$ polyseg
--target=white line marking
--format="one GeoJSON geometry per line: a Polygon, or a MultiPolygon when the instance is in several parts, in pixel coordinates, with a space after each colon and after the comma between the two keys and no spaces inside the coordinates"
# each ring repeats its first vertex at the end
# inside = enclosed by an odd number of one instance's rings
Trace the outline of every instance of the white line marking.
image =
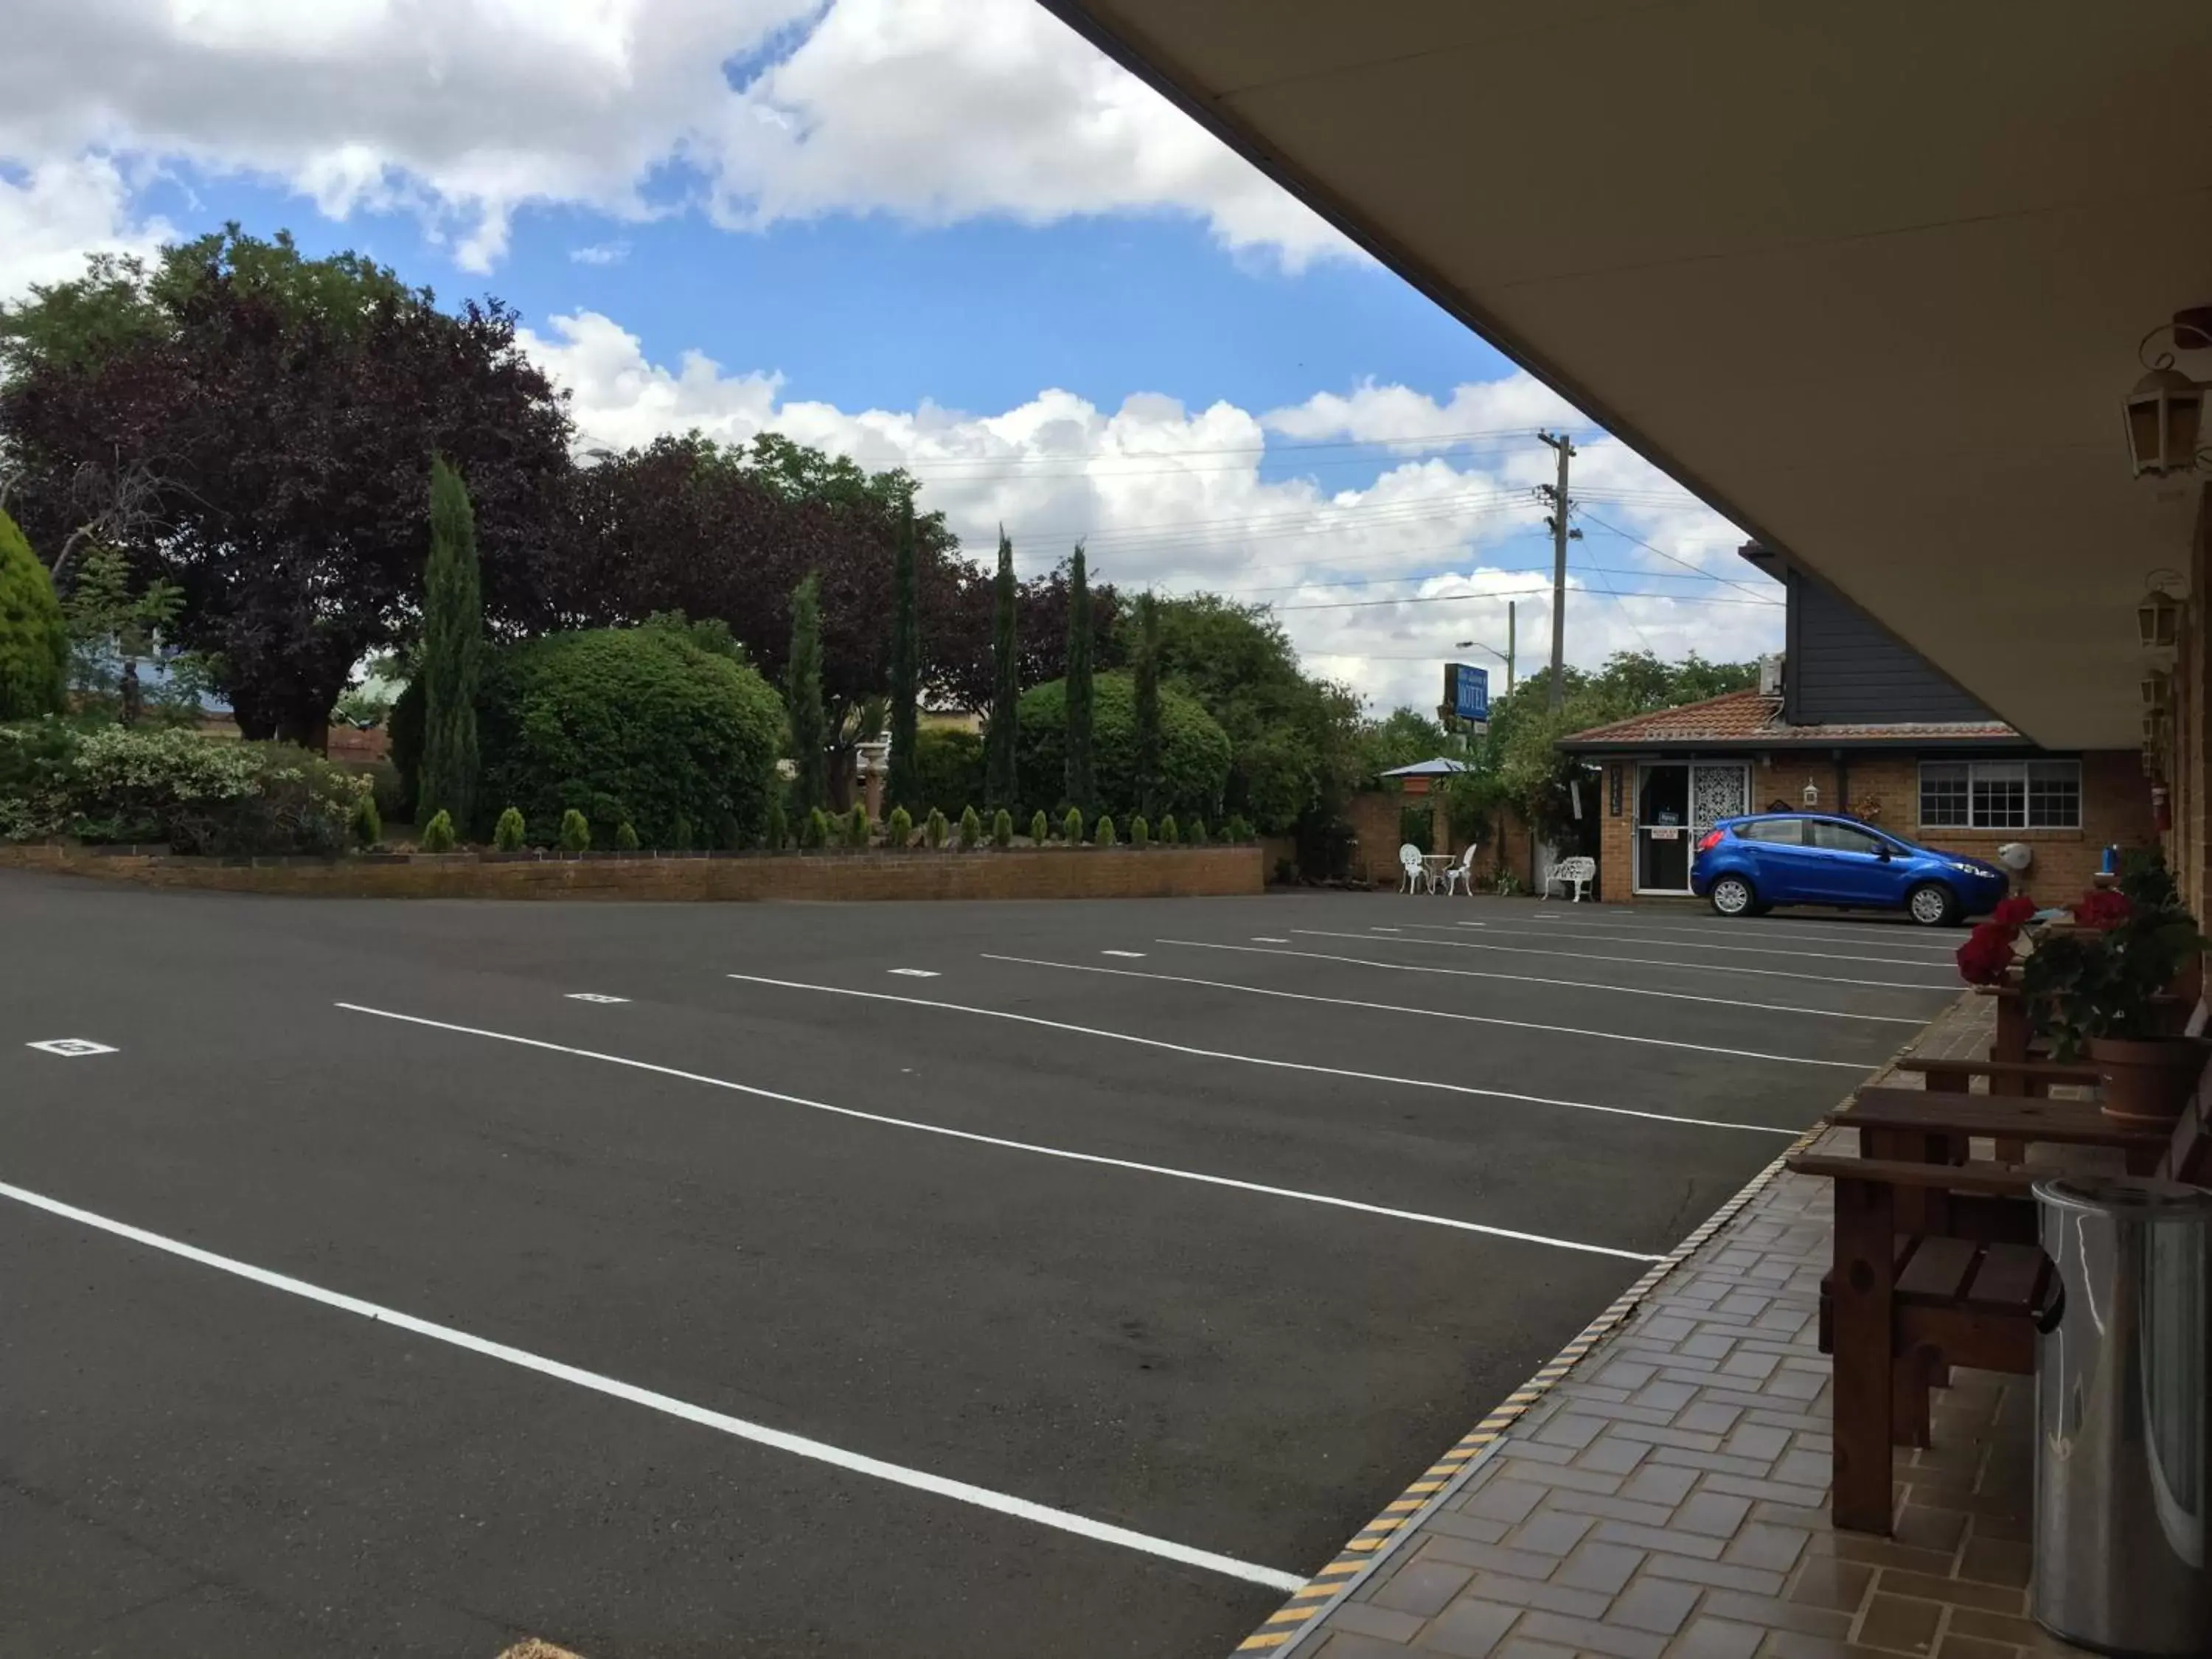
{"type": "Polygon", "coordinates": [[[1780,978],[1823,983],[1917,992],[1955,994],[1958,987],[1864,980],[1839,975],[1793,973],[1777,969],[1741,967],[1700,962],[1696,963],[1622,957],[1616,955],[1500,945],[1463,940],[1405,937],[1393,941],[1376,941],[1370,934],[1301,928],[1293,933],[1301,937],[1323,937],[1371,942],[1395,942],[1442,948],[1473,949],[1513,954],[1528,954],[1616,963],[1649,965],[1710,974],[1722,973],[1768,979],[1780,978]]]}
{"type": "MultiPolygon", "coordinates": [[[[1784,947],[1771,948],[1739,945],[1662,943],[1662,948],[1690,948],[1724,951],[1733,954],[1759,954],[1784,957],[1795,960],[1833,960],[1935,970],[1950,970],[1952,963],[1938,962],[1924,962],[1897,957],[1847,955],[1822,951],[1807,951],[1784,947]]],[[[1577,938],[1607,942],[1644,943],[1635,935],[1605,934],[1577,928],[1577,938]]],[[[1490,933],[1537,937],[1525,929],[1492,927],[1490,933]]],[[[1445,924],[1413,924],[1425,931],[1443,931],[1445,924]]]]}
{"type": "MultiPolygon", "coordinates": [[[[1872,948],[1941,953],[1948,957],[1955,953],[1957,944],[1928,942],[1900,924],[1866,924],[1836,933],[1797,933],[1771,929],[1764,921],[1716,923],[1709,926],[1671,926],[1665,924],[1630,923],[1616,918],[1609,923],[1574,922],[1573,931],[1585,933],[1591,926],[1615,925],[1626,926],[1638,934],[1710,937],[1716,933],[1725,931],[1762,939],[1784,939],[1826,944],[1865,944],[1872,948]],[[1905,936],[1893,939],[1864,938],[1876,930],[1905,936]]],[[[1462,923],[1465,926],[1485,926],[1489,924],[1462,923]]]]}
{"type": "MultiPolygon", "coordinates": [[[[1249,945],[1164,938],[1153,941],[1157,944],[1341,963],[1391,971],[1493,980],[1518,984],[1542,985],[1715,1005],[1732,1009],[1795,1013],[1822,1018],[1923,1026],[1927,1021],[1917,1016],[1891,1016],[1743,1001],[1735,999],[1517,974],[1377,961],[1328,952],[1291,950],[1252,951],[1249,945]]],[[[1288,945],[1289,940],[1262,940],[1255,942],[1288,945]]]]}
{"type": "Polygon", "coordinates": [[[1109,957],[1126,958],[1143,958],[1147,953],[1140,951],[1123,950],[1104,950],[1102,954],[1109,957]]]}
{"type": "MultiPolygon", "coordinates": [[[[340,1009],[462,1035],[476,1036],[614,1065],[870,1123],[915,1131],[994,1147],[1182,1180],[1468,1232],[1644,1262],[1662,1260],[1659,1256],[1257,1182],[1169,1166],[1164,1166],[1003,1138],[836,1105],[627,1057],[342,1002],[340,1009]]],[[[849,994],[901,1002],[921,1000],[856,992],[849,994]]],[[[928,1006],[960,1007],[953,1004],[922,1004],[928,1006]]],[[[799,985],[801,989],[831,989],[799,985]]]]}
{"type": "Polygon", "coordinates": [[[1305,1578],[1097,1521],[980,1486],[890,1462],[735,1417],[212,1252],[0,1182],[0,1196],[254,1283],[750,1442],[848,1471],[1085,1537],[1287,1592],[1304,1587],[1305,1578]]]}
{"type": "Polygon", "coordinates": [[[1393,927],[1377,926],[1370,928],[1371,932],[1386,933],[1396,933],[1401,931],[1399,927],[1393,927]]]}
{"type": "Polygon", "coordinates": [[[1114,969],[984,953],[987,960],[1178,983],[1368,1010],[1530,1030],[1594,1039],[1617,1041],[1768,1061],[1850,1069],[1864,1076],[1869,1062],[1806,1058],[1537,1022],[1369,1002],[1153,972],[1114,969]]]}
{"type": "Polygon", "coordinates": [[[1287,945],[1292,942],[1287,938],[1277,938],[1264,936],[1253,936],[1253,943],[1281,945],[1287,945]]]}
{"type": "Polygon", "coordinates": [[[76,1038],[64,1038],[28,1042],[26,1047],[56,1056],[67,1058],[83,1057],[118,1053],[118,1048],[87,1039],[76,1038]]]}
{"type": "Polygon", "coordinates": [[[590,993],[566,994],[566,999],[596,1005],[623,1005],[629,1002],[629,999],[602,994],[590,993]]]}
{"type": "Polygon", "coordinates": [[[1206,1059],[1522,1103],[1712,1128],[1794,1137],[1797,1131],[1726,1121],[1705,1119],[1487,1089],[1427,1079],[1398,1077],[1203,1048],[1126,1033],[1063,1023],[1003,1010],[733,973],[726,975],[732,980],[802,991],[900,1003],[1025,1024],[1206,1059]]]}
{"type": "Polygon", "coordinates": [[[920,978],[931,978],[941,976],[937,970],[930,970],[910,968],[897,968],[888,970],[891,975],[920,978]]]}

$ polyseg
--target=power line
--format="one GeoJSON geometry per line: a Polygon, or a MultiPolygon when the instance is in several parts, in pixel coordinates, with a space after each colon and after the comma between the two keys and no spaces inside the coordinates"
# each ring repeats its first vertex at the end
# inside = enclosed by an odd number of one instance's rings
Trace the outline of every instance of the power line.
{"type": "MultiPolygon", "coordinates": [[[[1628,541],[1664,559],[1690,570],[1701,570],[1699,567],[1585,512],[1583,515],[1595,527],[1628,541]]],[[[1711,574],[1712,580],[1748,592],[1765,592],[1765,589],[1739,580],[1711,574]]]]}
{"type": "MultiPolygon", "coordinates": [[[[1397,599],[1270,606],[1278,612],[1377,607],[1499,599],[1549,594],[1552,587],[1547,584],[1534,587],[1468,593],[1407,597],[1397,599]]],[[[1702,595],[1673,594],[1633,590],[1612,590],[1608,596],[1619,600],[1638,599],[1681,603],[1734,605],[1782,611],[1787,607],[1779,603],[1702,595]]],[[[1580,590],[1585,596],[1593,597],[1587,589],[1580,590]]]]}
{"type": "MultiPolygon", "coordinates": [[[[1370,577],[1340,580],[1320,577],[1293,582],[1217,590],[1227,596],[1318,588],[1359,588],[1433,580],[1440,578],[1474,574],[1455,569],[1391,577],[1370,577]]],[[[1655,580],[1723,581],[1723,578],[1702,572],[1655,572],[1632,567],[1601,567],[1586,562],[1575,568],[1599,575],[1636,575],[1655,580]]],[[[1536,570],[1541,567],[1485,563],[1478,568],[1482,570],[1503,571],[1536,570]]]]}

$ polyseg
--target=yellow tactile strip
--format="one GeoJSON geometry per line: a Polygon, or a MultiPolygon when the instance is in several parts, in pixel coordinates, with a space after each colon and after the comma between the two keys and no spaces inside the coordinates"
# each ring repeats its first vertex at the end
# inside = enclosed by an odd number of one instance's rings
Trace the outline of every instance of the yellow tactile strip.
{"type": "Polygon", "coordinates": [[[1546,1364],[1352,1537],[1334,1559],[1237,1647],[1237,1653],[1269,1651],[1279,1656],[1385,1557],[1398,1539],[1454,1494],[1515,1422],[1571,1373],[1589,1352],[1621,1324],[1659,1283],[1735,1217],[1784,1168],[1786,1158],[1808,1146],[1824,1131],[1817,1126],[1804,1134],[1636,1281],[1546,1364]]]}

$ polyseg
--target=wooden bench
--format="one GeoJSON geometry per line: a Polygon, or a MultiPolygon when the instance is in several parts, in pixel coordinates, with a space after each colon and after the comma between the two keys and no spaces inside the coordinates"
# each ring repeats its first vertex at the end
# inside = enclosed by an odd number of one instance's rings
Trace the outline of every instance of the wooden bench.
{"type": "Polygon", "coordinates": [[[1968,1093],[1972,1079],[1984,1079],[1989,1095],[2035,1098],[2048,1097],[2051,1088],[2063,1085],[2094,1088],[2099,1085],[2101,1074],[2096,1066],[2042,1060],[1975,1060],[1906,1057],[1895,1063],[1898,1071],[1923,1077],[1927,1090],[1956,1093],[1968,1093]]]}

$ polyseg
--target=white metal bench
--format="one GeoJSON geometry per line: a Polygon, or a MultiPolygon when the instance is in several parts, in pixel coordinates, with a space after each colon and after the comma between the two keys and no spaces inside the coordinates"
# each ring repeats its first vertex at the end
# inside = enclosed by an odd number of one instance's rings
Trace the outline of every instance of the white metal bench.
{"type": "Polygon", "coordinates": [[[1541,897],[1548,901],[1552,887],[1556,884],[1568,884],[1571,889],[1572,902],[1581,902],[1585,889],[1595,881],[1596,874],[1595,860],[1589,856],[1577,855],[1561,860],[1553,866],[1547,878],[1541,897]]]}

